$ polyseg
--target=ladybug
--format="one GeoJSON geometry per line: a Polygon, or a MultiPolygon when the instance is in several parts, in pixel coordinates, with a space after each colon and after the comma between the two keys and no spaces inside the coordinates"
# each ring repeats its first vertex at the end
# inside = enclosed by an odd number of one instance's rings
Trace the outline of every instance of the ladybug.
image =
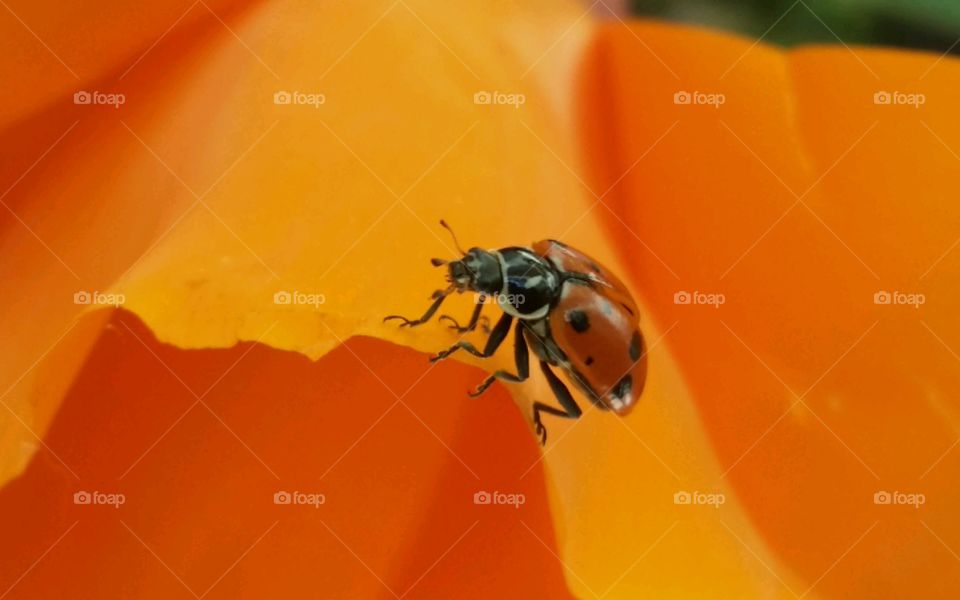
{"type": "Polygon", "coordinates": [[[529,377],[529,345],[561,408],[538,402],[533,403],[533,422],[542,445],[546,443],[547,431],[542,422],[541,412],[574,420],[583,414],[567,386],[556,373],[557,368],[599,408],[623,416],[631,411],[644,388],[647,371],[646,346],[638,325],[639,315],[637,304],[621,280],[586,254],[559,241],[550,239],[539,241],[528,247],[506,247],[491,251],[474,247],[465,252],[461,249],[451,228],[441,219],[440,224],[450,232],[462,257],[457,260],[430,259],[434,266],[447,266],[448,288],[432,293],[433,302],[421,317],[412,320],[399,315],[386,316],[383,321],[401,319],[401,326],[414,327],[427,322],[450,294],[472,291],[481,295],[466,327],[447,315],[440,317],[453,322],[452,327],[462,334],[477,329],[485,299],[493,298],[503,313],[489,334],[483,351],[463,340],[431,357],[431,362],[442,360],[461,349],[481,358],[490,358],[505,340],[514,321],[514,352],[516,373],[498,369],[468,395],[477,397],[497,380],[520,383],[529,377]]]}

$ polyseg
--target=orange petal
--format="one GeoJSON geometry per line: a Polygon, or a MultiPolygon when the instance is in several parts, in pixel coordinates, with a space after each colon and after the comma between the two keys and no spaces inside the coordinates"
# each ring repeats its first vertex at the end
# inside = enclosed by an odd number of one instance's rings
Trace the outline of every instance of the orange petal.
{"type": "Polygon", "coordinates": [[[554,545],[542,471],[532,472],[515,492],[526,495],[522,510],[473,504],[478,485],[500,485],[505,474],[520,472],[537,457],[535,443],[507,395],[499,390],[485,403],[450,402],[439,393],[481,373],[452,361],[435,370],[398,405],[384,387],[403,389],[408,373],[425,369],[422,355],[379,340],[358,337],[315,362],[257,344],[242,344],[229,349],[185,351],[158,343],[138,319],[120,310],[99,339],[53,421],[45,440],[51,452],[40,453],[23,475],[0,491],[0,521],[7,540],[0,547],[0,586],[14,598],[47,598],[86,595],[170,598],[204,595],[211,598],[299,596],[311,589],[336,597],[525,597],[565,597],[561,568],[539,542],[554,545]],[[120,506],[74,504],[76,493],[123,494],[120,506]],[[322,494],[323,504],[274,504],[274,493],[322,494]],[[498,445],[488,444],[491,429],[500,432],[498,445]],[[378,365],[374,377],[361,361],[378,365]]]}
{"type": "Polygon", "coordinates": [[[600,36],[596,61],[602,65],[585,113],[607,117],[593,122],[590,130],[618,150],[611,160],[592,161],[595,182],[602,189],[673,126],[670,134],[614,189],[610,202],[625,223],[610,219],[610,228],[660,327],[677,324],[666,341],[686,376],[722,471],[770,548],[803,580],[796,592],[812,588],[830,597],[933,597],[960,584],[960,570],[950,549],[960,547],[960,531],[953,512],[960,490],[949,476],[960,456],[951,450],[959,433],[956,395],[960,389],[955,348],[960,348],[960,330],[952,312],[958,298],[956,236],[960,222],[951,200],[958,186],[956,148],[960,148],[960,126],[954,117],[960,63],[933,55],[885,50],[814,48],[785,53],[728,37],[637,23],[628,30],[610,26],[600,36]],[[727,102],[718,108],[673,103],[674,91],[724,93],[727,102]],[[923,508],[875,505],[875,492],[926,494],[923,508]],[[881,291],[924,295],[923,306],[876,305],[873,295],[881,291]],[[726,303],[718,308],[674,303],[675,293],[724,294],[726,303]],[[924,105],[874,104],[877,91],[926,95],[924,105]],[[653,52],[637,51],[638,36],[653,52]]]}
{"type": "MultiPolygon", "coordinates": [[[[490,173],[523,154],[494,130],[514,117],[472,104],[478,85],[466,66],[425,103],[417,64],[383,70],[382,57],[401,56],[413,48],[437,56],[437,67],[457,63],[421,19],[424,6],[351,6],[351,20],[332,20],[314,6],[305,30],[303,11],[273,7],[257,21],[230,22],[242,38],[262,40],[253,55],[225,30],[211,39],[182,33],[157,45],[125,81],[128,102],[121,109],[59,107],[6,132],[42,159],[22,180],[13,165],[9,200],[17,215],[6,224],[10,246],[26,246],[10,277],[28,282],[15,307],[3,315],[12,324],[20,324],[24,345],[8,344],[4,368],[13,385],[5,399],[20,422],[5,421],[4,446],[17,448],[29,431],[44,433],[55,420],[28,472],[3,491],[9,520],[20,541],[5,548],[3,584],[34,595],[131,588],[139,595],[169,596],[184,587],[226,595],[276,588],[276,566],[283,564],[289,590],[322,589],[389,595],[389,590],[475,594],[563,595],[539,469],[515,489],[528,495],[523,525],[508,512],[491,514],[469,501],[479,485],[469,469],[485,476],[481,485],[494,487],[510,462],[534,460],[535,445],[523,422],[479,404],[484,413],[461,433],[459,423],[473,414],[436,391],[483,375],[453,362],[429,372],[437,388],[421,387],[384,414],[393,397],[376,378],[404,391],[431,368],[423,356],[355,336],[364,325],[385,335],[410,336],[379,323],[388,310],[419,310],[428,252],[446,254],[450,241],[435,239],[435,250],[410,245],[410,228],[432,235],[417,222],[425,203],[418,189],[449,154],[456,166],[440,175],[436,188],[462,185],[462,175],[485,159],[490,173]],[[110,313],[98,310],[72,324],[74,291],[106,291],[105,279],[120,281],[109,293],[123,294],[126,308],[152,320],[153,331],[183,347],[233,346],[239,338],[260,339],[317,358],[350,337],[349,345],[323,357],[317,378],[329,388],[307,386],[290,390],[318,415],[303,418],[299,442],[275,433],[295,429],[288,412],[266,427],[259,410],[274,403],[280,385],[310,380],[309,364],[291,354],[265,357],[260,368],[228,368],[246,352],[266,352],[255,345],[197,354],[162,345],[135,321],[123,316],[111,322],[77,379],[74,376],[110,313]],[[321,468],[341,467],[341,504],[320,529],[316,517],[291,521],[276,540],[267,526],[277,507],[268,503],[277,486],[264,464],[276,465],[287,483],[308,488],[321,468]],[[394,96],[395,121],[416,125],[421,146],[397,154],[411,133],[362,131],[368,112],[353,112],[345,99],[356,97],[355,83],[405,91],[394,96]],[[320,65],[330,68],[331,89],[347,89],[338,106],[325,88],[331,109],[319,120],[314,108],[275,106],[276,90],[314,81],[320,65]],[[69,502],[76,489],[121,489],[131,500],[120,523],[116,514],[84,512],[69,502]],[[322,311],[313,306],[274,304],[274,294],[282,289],[325,295],[322,311]],[[479,445],[469,440],[495,429],[502,434],[501,451],[474,457],[479,445]],[[65,189],[81,189],[91,202],[66,205],[51,219],[51,206],[65,189]],[[264,32],[275,27],[301,32],[279,58],[274,39],[264,32]],[[383,226],[370,247],[348,256],[364,227],[383,226]],[[106,570],[86,568],[85,559],[99,554],[123,555],[106,570]],[[242,73],[248,94],[222,94],[226,77],[242,73]],[[383,292],[397,286],[399,268],[418,274],[398,288],[411,292],[406,298],[383,292]],[[479,141],[467,138],[481,117],[492,127],[479,141]],[[188,389],[217,391],[195,407],[188,389]],[[243,490],[256,497],[246,504],[223,503],[243,490]],[[260,61],[269,61],[289,78],[279,83],[260,61]],[[493,139],[508,152],[477,151],[493,139]],[[360,445],[366,427],[381,445],[360,445]],[[437,106],[453,108],[443,129],[437,106]],[[126,413],[122,401],[142,398],[136,409],[126,413]],[[92,521],[71,531],[71,515],[92,521]],[[49,357],[15,381],[33,359],[49,357]],[[244,376],[239,393],[226,376],[244,376]],[[43,520],[21,518],[29,505],[43,520]],[[64,405],[59,405],[67,383],[74,382],[64,405]],[[103,427],[115,446],[103,448],[103,427]],[[372,25],[352,53],[343,54],[372,25]]],[[[465,39],[497,35],[491,28],[513,23],[522,29],[506,39],[515,72],[537,63],[542,72],[558,69],[552,56],[538,60],[568,20],[550,25],[551,35],[523,30],[529,21],[511,13],[466,20],[480,28],[465,39]]],[[[463,224],[492,193],[506,198],[519,183],[498,178],[474,190],[459,219],[445,210],[449,197],[432,194],[433,220],[445,216],[463,224]]],[[[561,106],[532,72],[530,99],[542,101],[545,114],[531,121],[560,119],[561,106]]],[[[475,66],[494,80],[505,68],[498,53],[482,58],[475,66]]],[[[4,475],[19,471],[30,452],[4,463],[4,475]]],[[[551,187],[551,173],[523,185],[551,187]]],[[[509,163],[515,178],[528,166],[509,163]]],[[[499,407],[515,416],[500,391],[499,407]]],[[[435,341],[454,339],[441,327],[435,341]]]]}

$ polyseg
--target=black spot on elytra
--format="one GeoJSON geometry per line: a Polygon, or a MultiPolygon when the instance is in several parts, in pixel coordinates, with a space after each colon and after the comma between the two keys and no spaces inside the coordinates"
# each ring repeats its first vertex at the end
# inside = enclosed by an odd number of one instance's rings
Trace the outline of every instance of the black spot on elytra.
{"type": "Polygon", "coordinates": [[[635,331],[632,336],[629,348],[629,355],[632,361],[636,361],[639,359],[642,351],[643,341],[639,331],[635,331]]]}
{"type": "Polygon", "coordinates": [[[627,374],[612,388],[611,393],[616,397],[622,399],[626,399],[630,394],[632,387],[632,375],[627,374]]]}
{"type": "Polygon", "coordinates": [[[587,356],[585,360],[585,364],[588,366],[593,364],[594,360],[595,359],[591,356],[587,356]]]}
{"type": "Polygon", "coordinates": [[[587,315],[584,311],[576,309],[567,311],[565,316],[566,320],[577,333],[582,333],[588,330],[590,326],[589,319],[587,315]]]}

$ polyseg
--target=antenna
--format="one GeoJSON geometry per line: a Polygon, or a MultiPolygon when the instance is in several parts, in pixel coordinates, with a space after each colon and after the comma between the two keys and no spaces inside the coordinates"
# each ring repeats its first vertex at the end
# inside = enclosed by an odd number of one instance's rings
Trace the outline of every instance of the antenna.
{"type": "Polygon", "coordinates": [[[449,231],[451,235],[455,245],[456,249],[462,254],[468,254],[464,252],[460,246],[455,234],[450,226],[442,219],[440,221],[440,225],[449,231]]]}

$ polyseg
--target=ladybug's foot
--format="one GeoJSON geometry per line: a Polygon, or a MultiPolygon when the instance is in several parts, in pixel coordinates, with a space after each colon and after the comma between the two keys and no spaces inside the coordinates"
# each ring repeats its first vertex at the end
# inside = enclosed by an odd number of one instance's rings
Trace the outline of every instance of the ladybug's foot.
{"type": "Polygon", "coordinates": [[[563,418],[574,419],[579,418],[582,412],[570,394],[566,387],[552,371],[547,363],[541,360],[541,365],[550,385],[564,410],[539,402],[533,402],[533,420],[537,433],[541,435],[541,445],[545,444],[547,437],[546,430],[541,421],[541,412],[563,418]]]}
{"type": "Polygon", "coordinates": [[[488,338],[483,351],[480,351],[469,342],[465,341],[459,341],[448,348],[439,352],[429,360],[435,362],[446,358],[453,353],[461,349],[479,358],[488,358],[493,355],[505,338],[510,328],[513,319],[511,315],[504,313],[493,330],[488,338]]]}
{"type": "Polygon", "coordinates": [[[534,422],[536,434],[540,437],[540,441],[541,447],[545,445],[547,437],[547,431],[545,427],[540,420],[539,415],[535,418],[535,422],[534,422]]]}
{"type": "Polygon", "coordinates": [[[428,360],[432,363],[437,362],[446,358],[459,348],[455,346],[456,347],[449,348],[439,352],[433,356],[428,360]]]}
{"type": "Polygon", "coordinates": [[[407,318],[400,315],[388,315],[390,316],[384,317],[383,322],[386,322],[392,320],[399,320],[404,321],[398,326],[403,327],[411,326],[412,327],[420,324],[423,322],[420,320],[411,320],[407,318]]]}
{"type": "Polygon", "coordinates": [[[442,315],[439,319],[439,321],[449,321],[453,324],[448,326],[451,329],[455,330],[459,333],[465,333],[470,331],[470,327],[460,326],[456,319],[448,315],[442,315]]]}
{"type": "Polygon", "coordinates": [[[471,317],[470,321],[465,326],[461,326],[456,319],[449,315],[444,315],[439,318],[440,321],[448,321],[452,324],[448,326],[460,334],[468,333],[476,329],[479,322],[485,333],[490,333],[489,320],[486,316],[480,316],[479,313],[483,305],[478,305],[471,317]]]}
{"type": "MultiPolygon", "coordinates": [[[[519,383],[528,379],[529,375],[529,357],[528,350],[523,331],[524,326],[522,322],[518,321],[516,326],[514,340],[514,358],[516,366],[516,374],[503,370],[497,370],[482,381],[474,391],[467,393],[472,397],[477,397],[484,393],[495,381],[500,380],[515,383],[519,383]]],[[[493,333],[489,339],[495,339],[493,333]]]]}
{"type": "Polygon", "coordinates": [[[460,349],[464,349],[476,356],[484,357],[473,345],[468,342],[460,342],[448,348],[438,352],[436,355],[430,358],[430,362],[436,362],[444,359],[460,349]]]}
{"type": "Polygon", "coordinates": [[[467,393],[471,397],[477,397],[481,395],[497,380],[492,376],[482,382],[476,389],[467,393]]]}
{"type": "Polygon", "coordinates": [[[444,300],[453,290],[453,285],[445,290],[435,290],[431,296],[433,302],[419,319],[412,320],[400,315],[389,315],[384,318],[383,323],[392,320],[402,320],[400,327],[412,327],[420,325],[428,321],[437,310],[444,300]]]}
{"type": "Polygon", "coordinates": [[[462,349],[479,358],[488,358],[493,353],[482,352],[475,348],[471,343],[465,341],[461,341],[448,348],[439,352],[434,356],[430,358],[430,362],[436,362],[446,358],[455,352],[462,349]]]}

